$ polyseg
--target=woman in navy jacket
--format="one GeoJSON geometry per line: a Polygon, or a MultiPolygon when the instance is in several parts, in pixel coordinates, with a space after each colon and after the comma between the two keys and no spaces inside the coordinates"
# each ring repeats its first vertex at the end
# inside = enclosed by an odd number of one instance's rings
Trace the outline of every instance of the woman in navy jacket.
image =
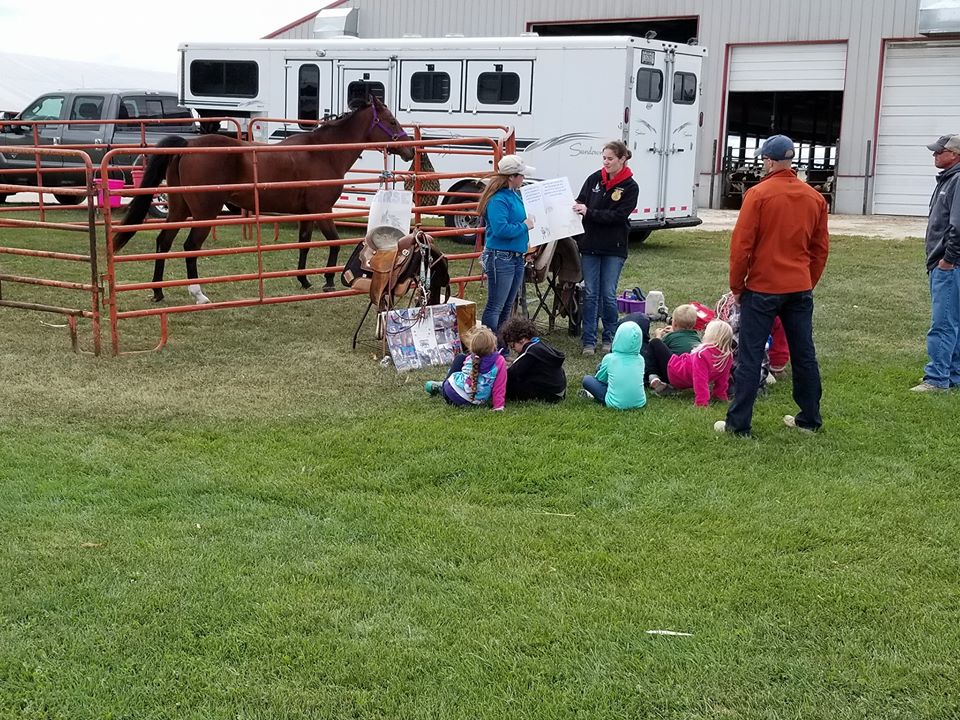
{"type": "Polygon", "coordinates": [[[535,169],[525,165],[521,158],[515,155],[506,155],[499,161],[497,174],[490,178],[479,200],[478,212],[485,222],[484,249],[481,256],[481,262],[487,277],[488,295],[481,322],[495,332],[509,317],[524,277],[525,254],[528,250],[529,239],[528,232],[533,226],[533,221],[527,215],[518,191],[526,175],[535,169]]]}
{"type": "Polygon", "coordinates": [[[602,153],[603,168],[587,177],[572,209],[583,218],[584,234],[579,240],[584,283],[583,320],[582,338],[583,354],[594,355],[597,336],[598,314],[603,323],[602,338],[604,353],[609,350],[619,322],[616,297],[620,273],[627,257],[629,234],[629,217],[636,206],[639,190],[626,163],[632,154],[622,141],[611,141],[604,146],[602,153]]]}

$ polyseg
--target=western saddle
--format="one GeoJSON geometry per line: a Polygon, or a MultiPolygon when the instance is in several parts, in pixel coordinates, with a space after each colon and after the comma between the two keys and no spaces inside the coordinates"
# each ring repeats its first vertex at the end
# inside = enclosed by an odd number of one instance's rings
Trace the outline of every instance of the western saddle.
{"type": "Polygon", "coordinates": [[[371,305],[379,311],[388,310],[413,287],[422,293],[426,304],[438,304],[442,287],[447,287],[448,298],[450,281],[446,257],[435,246],[432,238],[421,230],[405,235],[399,229],[388,226],[380,226],[369,229],[364,239],[355,249],[347,263],[341,277],[344,286],[368,291],[371,305]]]}

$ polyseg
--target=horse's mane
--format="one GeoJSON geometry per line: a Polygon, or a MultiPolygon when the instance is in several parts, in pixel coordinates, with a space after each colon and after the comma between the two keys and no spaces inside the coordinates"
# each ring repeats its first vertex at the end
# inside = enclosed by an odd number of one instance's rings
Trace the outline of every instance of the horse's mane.
{"type": "Polygon", "coordinates": [[[338,116],[323,120],[318,128],[329,126],[338,126],[343,124],[355,114],[369,107],[374,103],[370,99],[361,101],[355,101],[351,108],[347,111],[338,116]]]}
{"type": "Polygon", "coordinates": [[[356,101],[349,110],[339,115],[321,120],[320,122],[314,129],[289,135],[284,140],[284,145],[292,138],[315,138],[333,132],[347,124],[358,112],[366,109],[373,104],[372,100],[356,101]]]}

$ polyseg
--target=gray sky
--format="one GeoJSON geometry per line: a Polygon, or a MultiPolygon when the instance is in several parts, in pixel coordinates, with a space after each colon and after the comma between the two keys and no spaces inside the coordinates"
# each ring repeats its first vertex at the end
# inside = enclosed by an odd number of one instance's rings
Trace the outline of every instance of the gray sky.
{"type": "Polygon", "coordinates": [[[278,0],[274,2],[234,3],[217,0],[164,0],[128,3],[117,2],[85,3],[74,0],[0,0],[0,30],[3,38],[1,51],[92,62],[105,63],[176,73],[177,67],[177,44],[186,41],[242,41],[255,40],[328,4],[328,0],[278,0]]]}

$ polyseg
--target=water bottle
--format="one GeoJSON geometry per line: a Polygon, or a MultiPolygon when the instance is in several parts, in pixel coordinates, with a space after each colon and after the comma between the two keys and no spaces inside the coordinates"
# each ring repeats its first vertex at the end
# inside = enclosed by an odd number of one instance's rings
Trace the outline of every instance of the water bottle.
{"type": "Polygon", "coordinates": [[[661,317],[661,310],[665,315],[666,307],[664,301],[664,297],[662,292],[658,290],[650,290],[646,297],[645,312],[648,317],[655,319],[661,317]]]}

